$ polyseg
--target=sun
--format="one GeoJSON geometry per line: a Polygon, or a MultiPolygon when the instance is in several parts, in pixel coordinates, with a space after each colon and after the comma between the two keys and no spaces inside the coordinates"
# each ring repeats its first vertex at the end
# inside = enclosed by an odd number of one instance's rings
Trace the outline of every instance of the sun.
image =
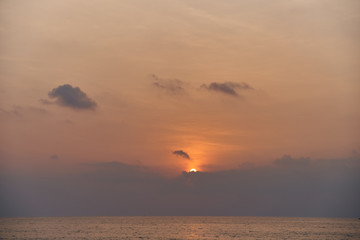
{"type": "Polygon", "coordinates": [[[198,171],[194,168],[189,171],[190,172],[196,172],[198,171]]]}

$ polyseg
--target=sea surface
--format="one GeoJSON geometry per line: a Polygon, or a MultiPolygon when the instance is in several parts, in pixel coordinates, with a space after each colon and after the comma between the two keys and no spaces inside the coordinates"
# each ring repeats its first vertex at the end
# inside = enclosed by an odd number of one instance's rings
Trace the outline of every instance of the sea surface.
{"type": "Polygon", "coordinates": [[[271,217],[58,217],[42,218],[0,218],[0,239],[112,239],[222,239],[360,239],[360,220],[356,219],[320,218],[293,218],[271,217]]]}

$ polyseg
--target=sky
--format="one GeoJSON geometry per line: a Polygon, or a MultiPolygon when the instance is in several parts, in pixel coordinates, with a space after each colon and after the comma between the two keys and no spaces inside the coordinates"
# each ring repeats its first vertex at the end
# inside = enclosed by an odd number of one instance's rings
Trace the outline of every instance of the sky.
{"type": "Polygon", "coordinates": [[[355,0],[275,0],[173,1],[159,0],[90,1],[80,0],[1,0],[0,8],[0,216],[93,216],[116,215],[230,215],[360,217],[360,107],[360,45],[360,2],[355,0]],[[188,173],[190,169],[197,169],[197,173],[188,173]]]}

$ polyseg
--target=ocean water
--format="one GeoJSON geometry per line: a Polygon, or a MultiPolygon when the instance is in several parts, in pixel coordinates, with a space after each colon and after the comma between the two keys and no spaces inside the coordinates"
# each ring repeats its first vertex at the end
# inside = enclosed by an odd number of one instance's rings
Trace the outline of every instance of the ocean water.
{"type": "Polygon", "coordinates": [[[270,217],[52,217],[50,218],[0,218],[0,239],[360,239],[360,219],[315,218],[292,218],[270,217]]]}

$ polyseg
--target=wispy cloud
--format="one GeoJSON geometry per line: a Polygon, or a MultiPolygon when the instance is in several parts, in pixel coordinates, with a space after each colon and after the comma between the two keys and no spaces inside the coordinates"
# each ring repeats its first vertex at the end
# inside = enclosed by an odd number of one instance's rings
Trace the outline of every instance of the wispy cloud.
{"type": "Polygon", "coordinates": [[[180,80],[175,78],[176,79],[166,79],[160,78],[154,74],[150,77],[154,80],[153,85],[153,86],[157,88],[165,91],[171,94],[182,94],[186,93],[186,90],[185,90],[183,81],[180,80]]]}
{"type": "Polygon", "coordinates": [[[48,93],[48,95],[51,99],[55,99],[55,103],[47,100],[40,100],[45,104],[49,104],[56,103],[56,104],[68,107],[75,109],[87,109],[94,110],[97,106],[96,102],[89,98],[86,93],[82,91],[79,87],[74,87],[68,84],[64,84],[64,85],[59,86],[48,93]]]}
{"type": "Polygon", "coordinates": [[[10,110],[7,110],[0,108],[0,117],[1,115],[11,117],[9,116],[14,116],[18,117],[21,116],[20,110],[21,112],[22,108],[19,106],[12,106],[14,107],[10,110]]]}

